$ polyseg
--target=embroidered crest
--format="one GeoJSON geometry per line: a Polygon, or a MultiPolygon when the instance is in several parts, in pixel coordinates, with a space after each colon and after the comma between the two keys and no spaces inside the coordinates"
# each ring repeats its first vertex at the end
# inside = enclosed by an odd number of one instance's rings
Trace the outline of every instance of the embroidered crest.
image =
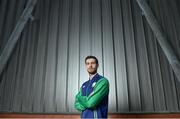
{"type": "Polygon", "coordinates": [[[96,83],[95,81],[92,85],[92,87],[94,87],[96,83]]]}

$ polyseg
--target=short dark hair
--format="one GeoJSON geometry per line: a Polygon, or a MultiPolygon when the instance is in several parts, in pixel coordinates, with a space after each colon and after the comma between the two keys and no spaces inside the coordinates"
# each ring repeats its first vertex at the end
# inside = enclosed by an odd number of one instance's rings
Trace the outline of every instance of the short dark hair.
{"type": "Polygon", "coordinates": [[[86,62],[86,60],[91,58],[95,59],[97,65],[98,63],[99,65],[98,60],[95,56],[90,55],[86,57],[85,60],[85,64],[86,62]]]}

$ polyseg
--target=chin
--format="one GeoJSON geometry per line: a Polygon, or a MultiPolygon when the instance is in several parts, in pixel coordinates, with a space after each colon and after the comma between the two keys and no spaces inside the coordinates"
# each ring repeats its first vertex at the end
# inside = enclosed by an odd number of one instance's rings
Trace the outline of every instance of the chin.
{"type": "Polygon", "coordinates": [[[88,71],[89,74],[95,74],[96,72],[97,71],[90,72],[88,71]]]}

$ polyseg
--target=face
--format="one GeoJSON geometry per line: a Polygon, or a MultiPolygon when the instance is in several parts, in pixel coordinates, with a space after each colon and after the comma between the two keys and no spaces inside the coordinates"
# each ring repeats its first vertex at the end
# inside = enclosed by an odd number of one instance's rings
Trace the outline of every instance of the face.
{"type": "Polygon", "coordinates": [[[95,74],[97,72],[98,64],[97,64],[95,59],[91,58],[89,59],[87,59],[85,65],[86,63],[86,67],[89,74],[95,74]]]}

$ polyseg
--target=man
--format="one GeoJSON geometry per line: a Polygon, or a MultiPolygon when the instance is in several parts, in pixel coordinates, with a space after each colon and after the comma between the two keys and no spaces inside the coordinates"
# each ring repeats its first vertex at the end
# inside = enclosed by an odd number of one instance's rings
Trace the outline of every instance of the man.
{"type": "Polygon", "coordinates": [[[77,110],[82,112],[81,114],[81,118],[107,118],[108,110],[108,104],[109,86],[109,82],[106,78],[102,76],[97,73],[98,66],[99,66],[97,58],[94,56],[87,56],[85,59],[85,63],[87,70],[87,71],[89,74],[89,80],[88,80],[84,83],[82,85],[80,89],[80,90],[76,96],[75,101],[75,107],[77,110]]]}

